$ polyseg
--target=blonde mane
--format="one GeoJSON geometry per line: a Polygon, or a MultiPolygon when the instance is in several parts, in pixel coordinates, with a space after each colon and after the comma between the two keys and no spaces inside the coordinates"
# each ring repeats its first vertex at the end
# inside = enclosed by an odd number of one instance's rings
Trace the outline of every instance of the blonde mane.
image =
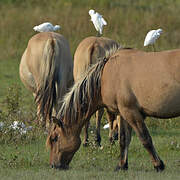
{"type": "Polygon", "coordinates": [[[90,67],[82,76],[73,86],[69,92],[67,93],[63,99],[61,108],[58,113],[57,118],[61,120],[64,124],[69,125],[73,123],[79,123],[78,121],[82,119],[87,118],[88,115],[93,106],[95,100],[99,99],[101,95],[100,93],[101,91],[101,74],[104,67],[104,66],[112,54],[113,55],[120,47],[115,46],[111,46],[113,47],[107,50],[106,51],[105,57],[101,58],[98,62],[90,67]]]}

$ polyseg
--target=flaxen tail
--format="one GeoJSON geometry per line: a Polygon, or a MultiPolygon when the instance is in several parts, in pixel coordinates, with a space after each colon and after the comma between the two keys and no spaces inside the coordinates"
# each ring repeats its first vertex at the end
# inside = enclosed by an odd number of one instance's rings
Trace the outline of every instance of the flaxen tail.
{"type": "Polygon", "coordinates": [[[48,117],[49,121],[50,120],[52,113],[53,107],[56,103],[56,80],[57,82],[56,73],[56,53],[55,51],[56,41],[52,39],[49,39],[46,43],[43,54],[43,57],[40,69],[39,86],[37,89],[37,91],[35,99],[36,102],[39,107],[40,114],[42,115],[43,119],[43,121],[46,121],[48,117]]]}

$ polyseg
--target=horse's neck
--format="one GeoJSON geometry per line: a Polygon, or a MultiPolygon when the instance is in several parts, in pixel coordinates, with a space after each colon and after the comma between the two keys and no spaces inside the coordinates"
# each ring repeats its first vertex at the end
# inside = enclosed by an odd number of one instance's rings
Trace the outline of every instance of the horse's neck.
{"type": "Polygon", "coordinates": [[[79,118],[78,122],[79,120],[79,125],[81,126],[78,126],[82,128],[89,120],[90,120],[92,115],[99,109],[103,107],[102,104],[95,102],[92,104],[91,104],[89,109],[85,116],[80,118],[79,118]]]}

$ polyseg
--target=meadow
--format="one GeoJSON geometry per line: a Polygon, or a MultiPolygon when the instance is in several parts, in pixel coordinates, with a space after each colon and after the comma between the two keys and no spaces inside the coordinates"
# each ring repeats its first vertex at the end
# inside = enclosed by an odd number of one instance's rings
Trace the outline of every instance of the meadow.
{"type": "MultiPolygon", "coordinates": [[[[158,40],[156,44],[157,51],[180,48],[180,0],[153,0],[149,1],[141,0],[88,0],[84,1],[76,0],[43,0],[39,1],[35,0],[1,0],[0,3],[0,103],[0,122],[5,122],[7,127],[15,120],[21,121],[28,125],[32,125],[33,129],[26,134],[22,135],[19,132],[11,130],[0,130],[0,179],[95,179],[164,179],[180,179],[180,118],[163,120],[161,119],[148,118],[146,122],[152,136],[156,148],[160,156],[166,165],[165,171],[161,173],[156,173],[153,167],[148,154],[143,147],[134,133],[129,151],[129,170],[125,172],[113,172],[119,157],[119,146],[117,141],[112,147],[108,140],[108,131],[101,129],[103,149],[96,147],[94,143],[94,136],[95,128],[94,117],[92,117],[90,129],[90,145],[85,149],[82,145],[79,151],[75,155],[70,165],[70,170],[66,171],[62,171],[54,170],[49,167],[49,151],[45,148],[46,135],[42,128],[35,125],[36,113],[36,107],[31,93],[26,90],[19,78],[19,65],[21,57],[27,45],[29,39],[37,33],[32,30],[34,26],[44,22],[48,21],[54,24],[58,24],[62,27],[58,32],[65,36],[68,40],[70,44],[72,57],[79,42],[86,37],[96,35],[96,31],[90,21],[90,17],[88,13],[89,9],[94,9],[101,13],[108,23],[107,27],[105,27],[103,35],[117,41],[125,47],[130,47],[152,52],[152,47],[143,47],[144,38],[147,32],[152,29],[162,28],[164,32],[158,40]]],[[[102,122],[102,127],[107,121],[104,115],[102,122]]]]}

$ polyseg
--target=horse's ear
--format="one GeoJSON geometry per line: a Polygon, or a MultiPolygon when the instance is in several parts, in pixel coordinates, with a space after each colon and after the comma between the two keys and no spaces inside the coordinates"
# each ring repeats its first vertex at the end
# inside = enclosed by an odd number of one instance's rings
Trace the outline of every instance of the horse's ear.
{"type": "Polygon", "coordinates": [[[58,119],[54,116],[52,116],[52,120],[54,124],[58,125],[58,126],[63,128],[63,122],[59,119],[58,119]]]}

